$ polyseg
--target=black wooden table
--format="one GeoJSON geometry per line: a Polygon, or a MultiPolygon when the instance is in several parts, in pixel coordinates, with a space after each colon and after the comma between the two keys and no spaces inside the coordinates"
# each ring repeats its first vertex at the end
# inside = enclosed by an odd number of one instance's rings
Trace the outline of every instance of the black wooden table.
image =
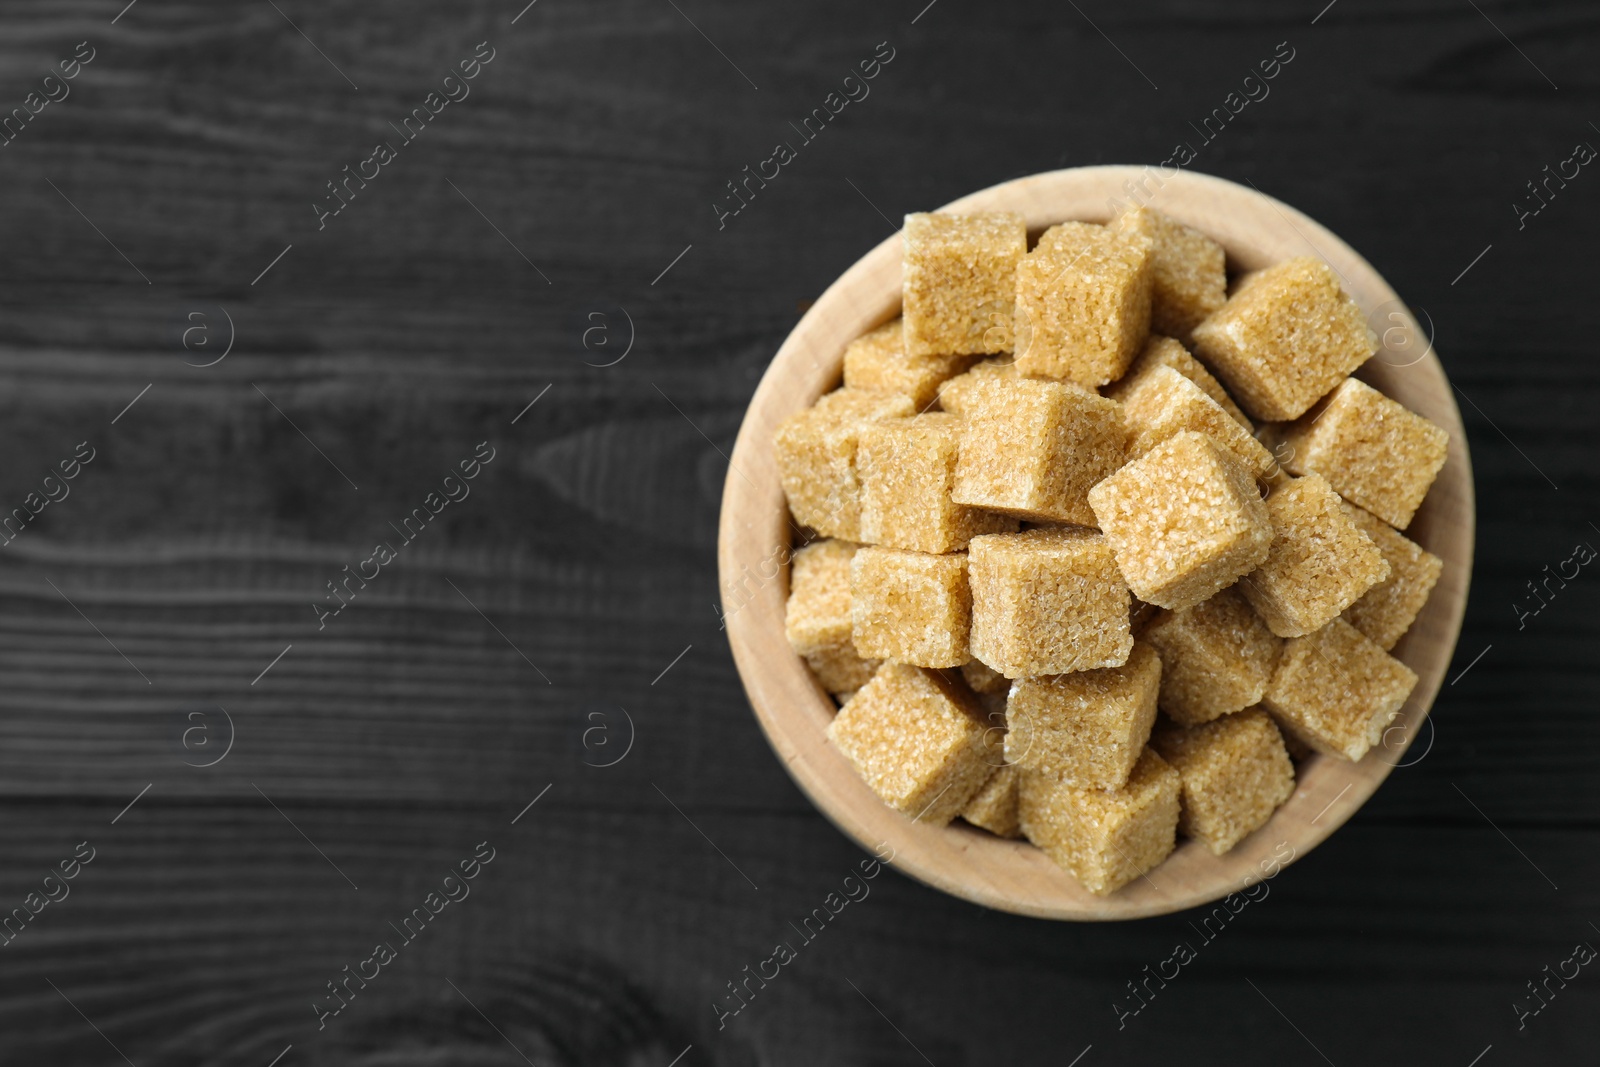
{"type": "Polygon", "coordinates": [[[1600,579],[1586,572],[1535,603],[1529,590],[1583,542],[1597,543],[1593,266],[1600,178],[1581,158],[1600,143],[1593,5],[1450,0],[981,5],[962,0],[756,5],[684,0],[389,5],[96,0],[8,5],[0,35],[1,403],[0,820],[0,1060],[7,1064],[880,1064],[1421,1063],[1484,1067],[1592,1061],[1600,977],[1573,959],[1580,942],[1600,945],[1595,638],[1600,579]],[[1195,934],[1186,915],[1108,926],[1056,925],[985,911],[885,871],[771,982],[742,1003],[728,994],[863,858],[797,793],[752,721],[719,626],[713,538],[726,452],[762,368],[810,300],[903,215],[1027,172],[1101,162],[1160,162],[1185,141],[1195,169],[1250,183],[1322,220],[1373,261],[1431,328],[1469,426],[1482,508],[1472,606],[1432,733],[1343,831],[1280,877],[1135,1014],[1130,989],[1195,934]],[[798,150],[751,199],[728,193],[782,141],[798,150]],[[809,141],[798,127],[817,107],[838,112],[809,141]],[[1265,90],[1246,76],[1277,58],[1265,90]]]}

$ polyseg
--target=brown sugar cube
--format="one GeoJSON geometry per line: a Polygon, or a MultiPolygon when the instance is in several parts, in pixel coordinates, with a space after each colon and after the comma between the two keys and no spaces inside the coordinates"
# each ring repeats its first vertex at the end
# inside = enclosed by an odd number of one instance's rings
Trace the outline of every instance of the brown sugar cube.
{"type": "Polygon", "coordinates": [[[915,820],[943,826],[960,813],[986,783],[999,762],[997,742],[968,693],[938,673],[903,664],[886,663],[834,717],[826,733],[881,800],[915,820]]]}
{"type": "Polygon", "coordinates": [[[864,542],[931,553],[946,553],[964,550],[972,535],[1016,531],[1019,522],[1012,517],[957,504],[952,499],[962,422],[956,415],[929,412],[909,419],[886,420],[861,428],[857,452],[857,467],[861,490],[861,537],[864,542]]]}
{"type": "Polygon", "coordinates": [[[1253,432],[1254,425],[1212,374],[1179,342],[1169,337],[1152,335],[1126,375],[1103,389],[1104,395],[1127,405],[1149,381],[1151,374],[1160,367],[1169,367],[1190,380],[1245,428],[1253,432]]]}
{"type": "Polygon", "coordinates": [[[974,363],[975,356],[934,354],[910,355],[904,351],[901,320],[897,319],[851,342],[846,348],[844,359],[844,383],[846,387],[909,396],[919,411],[927,409],[936,397],[941,383],[966,371],[974,363]]]}
{"type": "Polygon", "coordinates": [[[1130,588],[1139,599],[1174,610],[1196,605],[1256,568],[1266,557],[1273,535],[1266,508],[1249,473],[1233,455],[1199,432],[1181,431],[1095,486],[1088,495],[1099,525],[1115,551],[1117,563],[1130,588]]]}
{"type": "Polygon", "coordinates": [[[1011,682],[1002,674],[993,670],[978,660],[972,660],[961,666],[963,678],[970,688],[979,695],[1004,694],[1009,691],[1011,682]]]}
{"type": "Polygon", "coordinates": [[[1388,575],[1390,568],[1374,543],[1344,511],[1340,499],[1324,479],[1314,474],[1280,483],[1268,496],[1265,505],[1271,519],[1272,537],[1268,558],[1239,584],[1242,591],[1275,635],[1295,638],[1318,630],[1388,575]]]}
{"type": "Polygon", "coordinates": [[[1124,463],[1127,434],[1120,405],[1097,395],[1058,383],[1020,378],[986,383],[968,394],[963,410],[964,420],[952,498],[956,503],[1031,519],[1091,525],[1096,519],[1087,499],[1088,489],[1124,463]]]}
{"type": "Polygon", "coordinates": [[[1017,793],[1018,769],[1008,765],[996,769],[979,792],[960,813],[965,821],[1003,838],[1018,838],[1022,836],[1017,813],[1017,793]]]}
{"type": "Polygon", "coordinates": [[[1073,787],[1048,774],[1022,772],[1018,780],[1018,820],[1025,836],[1093,893],[1105,896],[1155,867],[1173,851],[1180,812],[1181,781],[1178,772],[1147,747],[1138,760],[1126,785],[1114,791],[1073,787]]]}
{"type": "Polygon", "coordinates": [[[1047,228],[1041,235],[1034,250],[1049,253],[1079,251],[1089,245],[1110,240],[1113,233],[1104,225],[1079,221],[1067,221],[1047,228]]]}
{"type": "Polygon", "coordinates": [[[1060,675],[1023,678],[1013,684],[1006,708],[1008,729],[1004,739],[1006,761],[1030,772],[1052,775],[1069,784],[1087,788],[1116,789],[1126,783],[1146,744],[1155,721],[1162,669],[1161,660],[1149,645],[1136,641],[1125,665],[1060,675]]]}
{"type": "Polygon", "coordinates": [[[1320,473],[1341,496],[1400,530],[1408,525],[1446,459],[1448,433],[1360,380],[1349,378],[1293,424],[1272,429],[1273,436],[1286,447],[1281,450],[1283,466],[1293,474],[1320,473]]]}
{"type": "Polygon", "coordinates": [[[1342,509],[1375,544],[1389,567],[1389,577],[1372,587],[1342,613],[1343,618],[1386,651],[1392,649],[1418,615],[1442,572],[1443,561],[1396,531],[1376,517],[1349,503],[1342,503],[1342,509]]]}
{"type": "Polygon", "coordinates": [[[1315,633],[1288,641],[1263,702],[1286,731],[1316,751],[1352,761],[1361,759],[1372,745],[1379,743],[1419,679],[1416,674],[1342,619],[1336,619],[1315,633]]]}
{"type": "MultiPolygon", "coordinates": [[[[989,359],[977,364],[964,374],[958,375],[942,383],[938,391],[940,406],[944,411],[960,415],[966,415],[972,402],[969,398],[983,391],[989,383],[1026,377],[1039,377],[1020,374],[1011,355],[1006,355],[989,359]]],[[[1060,385],[1078,391],[1095,395],[1094,391],[1073,382],[1059,381],[1060,385]]]]}
{"type": "Polygon", "coordinates": [[[1225,252],[1219,244],[1204,234],[1149,208],[1138,208],[1123,213],[1110,226],[1114,231],[1145,236],[1152,241],[1152,328],[1161,333],[1185,339],[1198,323],[1222,306],[1226,299],[1225,252]]]}
{"type": "Polygon", "coordinates": [[[860,490],[856,462],[860,428],[875,420],[913,415],[915,406],[909,397],[842,388],[821,398],[814,407],[788,417],[780,424],[774,439],[775,456],[789,507],[795,521],[825,536],[860,541],[860,490]]]}
{"type": "Polygon", "coordinates": [[[821,540],[801,548],[793,557],[785,623],[786,636],[793,650],[805,660],[824,688],[835,694],[842,694],[864,685],[878,665],[876,660],[866,660],[857,654],[852,637],[850,566],[858,546],[838,540],[821,540]]]}
{"type": "Polygon", "coordinates": [[[1155,731],[1150,745],[1178,772],[1181,780],[1181,810],[1178,831],[1202,843],[1215,855],[1222,855],[1269,820],[1273,812],[1293,794],[1295,781],[1293,766],[1277,726],[1264,710],[1253,707],[1195,727],[1165,724],[1155,731]]]}
{"type": "Polygon", "coordinates": [[[1223,590],[1196,606],[1176,612],[1163,610],[1140,635],[1161,655],[1162,671],[1159,704],[1162,710],[1181,725],[1199,725],[1259,703],[1269,684],[1283,643],[1266,625],[1235,587],[1223,590]]]}
{"type": "Polygon", "coordinates": [[[938,555],[870,546],[859,550],[851,561],[853,639],[858,655],[926,667],[947,668],[959,666],[968,660],[971,607],[965,554],[938,555]]]}
{"type": "Polygon", "coordinates": [[[819,397],[810,410],[820,414],[838,418],[852,416],[869,421],[885,418],[907,417],[915,413],[907,402],[909,398],[897,395],[888,395],[868,390],[853,389],[841,387],[819,397]]]}
{"type": "Polygon", "coordinates": [[[1127,455],[1137,457],[1178,432],[1193,430],[1203,433],[1238,457],[1254,477],[1261,477],[1271,472],[1276,463],[1271,452],[1246,429],[1192,381],[1170,367],[1156,367],[1149,372],[1143,385],[1124,401],[1124,416],[1132,435],[1127,455]]]}
{"type": "Polygon", "coordinates": [[[1026,252],[1026,228],[1022,215],[1011,213],[966,214],[906,214],[903,231],[903,310],[905,351],[912,355],[959,355],[1009,351],[1018,264],[1026,252]]]}
{"type": "Polygon", "coordinates": [[[964,373],[955,376],[941,383],[938,388],[939,405],[944,411],[959,415],[967,415],[967,398],[983,387],[985,383],[998,379],[1019,377],[1014,360],[1008,355],[982,360],[964,373]]]}
{"type": "Polygon", "coordinates": [[[1116,233],[1095,225],[1068,222],[1046,231],[1035,250],[1022,259],[1016,271],[1016,317],[1014,350],[1020,372],[1073,381],[1094,388],[1121,377],[1143,346],[1150,328],[1152,243],[1142,236],[1116,233]]]}
{"type": "Polygon", "coordinates": [[[1125,663],[1134,645],[1128,624],[1129,596],[1108,542],[1092,530],[1073,528],[1033,530],[975,537],[968,547],[973,609],[971,653],[985,665],[1011,679],[1118,666],[1125,663]]]}
{"type": "Polygon", "coordinates": [[[1198,355],[1208,364],[1246,411],[1259,420],[1295,419],[1376,352],[1376,340],[1356,302],[1343,291],[1333,270],[1321,260],[1300,256],[1255,274],[1226,304],[1193,329],[1191,336],[1198,355]]]}

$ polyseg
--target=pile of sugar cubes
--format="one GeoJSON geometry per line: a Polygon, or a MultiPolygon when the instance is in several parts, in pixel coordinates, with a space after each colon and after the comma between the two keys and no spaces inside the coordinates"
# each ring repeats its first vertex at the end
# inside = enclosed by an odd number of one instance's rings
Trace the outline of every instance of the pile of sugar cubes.
{"type": "Polygon", "coordinates": [[[902,316],[849,344],[843,386],[778,427],[775,450],[793,521],[817,535],[792,556],[787,639],[841,706],[827,734],[882,800],[922,824],[944,825],[957,817],[1001,837],[1025,837],[1095,894],[1111,893],[1163,861],[1182,832],[1220,856],[1265,822],[1294,792],[1294,758],[1361,759],[1396,717],[1418,677],[1389,652],[1415,619],[1441,572],[1443,562],[1402,534],[1446,459],[1446,432],[1349,374],[1375,353],[1376,339],[1332,268],[1316,258],[1294,258],[1242,278],[1228,297],[1224,249],[1202,233],[1145,207],[1102,225],[1068,222],[1047,229],[1030,251],[1023,217],[1011,213],[910,215],[905,219],[902,316]]]}

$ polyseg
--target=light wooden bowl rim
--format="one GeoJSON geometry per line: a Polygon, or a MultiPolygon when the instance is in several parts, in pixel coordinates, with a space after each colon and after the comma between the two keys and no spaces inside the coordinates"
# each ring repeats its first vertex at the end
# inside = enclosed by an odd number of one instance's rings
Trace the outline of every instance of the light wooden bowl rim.
{"type": "Polygon", "coordinates": [[[899,313],[901,236],[888,237],[842,274],[804,315],[770,364],[748,408],[731,457],[720,518],[718,559],[725,623],[732,651],[757,719],[789,774],[824,815],[865,849],[893,853],[893,865],[931,886],[988,907],[1043,918],[1083,921],[1126,919],[1163,914],[1214,901],[1268,876],[1322,842],[1364,803],[1405,755],[1443,682],[1462,623],[1472,563],[1475,521],[1472,478],[1465,434],[1450,385],[1431,346],[1419,360],[1414,354],[1424,333],[1379,272],[1339,238],[1303,213],[1256,191],[1210,175],[1134,166],[1099,166],[1055,171],[1014,180],[960,198],[941,211],[1020,211],[1032,232],[1066,220],[1103,221],[1135,198],[1219,240],[1228,253],[1230,272],[1253,270],[1295,255],[1316,255],[1332,264],[1386,343],[1357,375],[1444,428],[1450,435],[1448,460],[1406,534],[1446,561],[1443,574],[1420,618],[1393,651],[1419,675],[1419,683],[1384,741],[1358,764],[1317,756],[1298,766],[1295,794],[1266,824],[1221,858],[1186,840],[1156,869],[1108,897],[1093,896],[1030,844],[1000,839],[958,821],[945,828],[918,824],[882,803],[824,736],[835,706],[784,639],[789,526],[772,450],[773,431],[784,417],[809,405],[839,382],[845,343],[899,313]]]}

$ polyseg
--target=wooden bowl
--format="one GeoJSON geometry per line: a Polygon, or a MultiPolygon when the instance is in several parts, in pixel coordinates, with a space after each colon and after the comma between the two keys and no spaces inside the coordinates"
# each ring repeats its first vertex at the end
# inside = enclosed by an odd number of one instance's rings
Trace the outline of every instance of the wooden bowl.
{"type": "Polygon", "coordinates": [[[1465,435],[1449,382],[1418,325],[1383,278],[1343,241],[1307,216],[1258,192],[1214,177],[1186,172],[1155,178],[1153,167],[1101,166],[1051,172],[1007,182],[956,200],[946,211],[1019,211],[1033,233],[1064,220],[1105,221],[1143,180],[1145,203],[1215,238],[1227,251],[1230,273],[1254,270],[1296,255],[1319,255],[1337,270],[1385,346],[1357,375],[1450,434],[1449,458],[1406,534],[1444,560],[1443,574],[1422,614],[1394,651],[1421,679],[1384,741],[1357,764],[1317,755],[1298,765],[1296,791],[1267,824],[1220,858],[1188,839],[1159,867],[1105,898],[1093,896],[1031,844],[998,838],[958,820],[945,828],[916,823],[881,802],[824,735],[836,707],[784,639],[790,528],[771,443],[778,423],[839,384],[845,344],[898,313],[901,295],[901,242],[898,234],[881,242],[829,287],[784,342],[755,392],[738,436],[725,484],[719,532],[719,570],[729,641],[752,706],[771,744],[796,782],[829,819],[866,849],[893,848],[894,865],[931,886],[985,906],[1045,918],[1087,921],[1155,916],[1213,901],[1262,878],[1319,844],[1369,798],[1414,740],[1450,664],[1466,603],[1474,543],[1473,488],[1465,435]]]}

